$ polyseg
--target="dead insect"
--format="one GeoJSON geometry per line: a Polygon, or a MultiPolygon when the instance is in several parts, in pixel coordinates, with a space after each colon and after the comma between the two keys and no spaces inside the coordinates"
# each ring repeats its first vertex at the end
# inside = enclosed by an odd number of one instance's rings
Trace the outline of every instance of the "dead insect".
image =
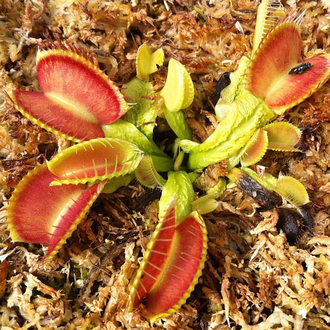
{"type": "Polygon", "coordinates": [[[312,65],[311,64],[310,62],[306,62],[306,63],[301,64],[291,69],[288,74],[290,75],[293,74],[301,74],[305,72],[310,69],[312,65]]]}
{"type": "Polygon", "coordinates": [[[291,246],[297,244],[298,241],[301,233],[301,230],[299,225],[297,221],[298,217],[297,213],[293,211],[286,208],[278,208],[277,210],[279,218],[276,226],[278,230],[283,230],[286,236],[287,240],[287,241],[291,246]]]}
{"type": "Polygon", "coordinates": [[[254,179],[243,171],[235,168],[227,176],[243,191],[248,195],[254,199],[264,210],[269,210],[275,207],[280,202],[280,198],[276,195],[268,190],[254,179]]]}
{"type": "Polygon", "coordinates": [[[216,85],[216,92],[214,98],[214,102],[216,105],[219,99],[220,99],[222,90],[226,88],[231,82],[230,77],[230,73],[228,72],[224,72],[226,73],[223,73],[216,85]]]}

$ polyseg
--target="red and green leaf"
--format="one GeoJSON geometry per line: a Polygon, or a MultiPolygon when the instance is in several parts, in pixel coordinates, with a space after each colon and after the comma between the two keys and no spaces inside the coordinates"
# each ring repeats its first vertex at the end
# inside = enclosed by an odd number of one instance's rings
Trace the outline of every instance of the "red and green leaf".
{"type": "Polygon", "coordinates": [[[177,311],[185,302],[193,290],[201,274],[206,259],[207,245],[207,235],[205,225],[203,220],[197,212],[192,213],[176,227],[175,210],[173,204],[163,219],[161,219],[150,241],[139,270],[131,288],[131,300],[130,309],[136,307],[145,296],[151,324],[157,320],[168,316],[177,311]]]}
{"type": "Polygon", "coordinates": [[[11,95],[18,109],[28,118],[42,127],[54,133],[75,141],[104,137],[104,134],[100,126],[114,122],[128,110],[128,106],[116,85],[94,64],[82,56],[67,50],[51,49],[38,51],[36,68],[38,80],[43,93],[15,91],[11,95]]]}
{"type": "Polygon", "coordinates": [[[144,156],[141,160],[135,171],[135,175],[138,181],[144,186],[150,188],[154,188],[157,186],[162,186],[165,184],[165,180],[159,175],[154,166],[151,156],[144,156]]]}
{"type": "Polygon", "coordinates": [[[10,200],[7,217],[8,225],[11,237],[14,242],[18,241],[23,242],[48,244],[47,257],[55,255],[60,248],[76,228],[79,223],[84,217],[104,186],[105,182],[88,187],[82,184],[78,185],[68,185],[53,187],[49,184],[57,178],[52,174],[45,164],[31,171],[24,177],[16,188],[10,200]]]}
{"type": "Polygon", "coordinates": [[[270,30],[262,40],[254,55],[249,68],[246,74],[247,89],[256,96],[265,99],[267,106],[277,114],[281,114],[286,110],[300,103],[312,94],[326,82],[330,76],[330,55],[321,55],[313,57],[300,61],[302,46],[302,41],[299,24],[290,17],[285,20],[281,21],[270,30]],[[307,66],[305,70],[301,69],[296,73],[291,69],[307,66]]]}
{"type": "MultiPolygon", "coordinates": [[[[255,53],[252,61],[246,75],[248,90],[258,97],[265,98],[274,88],[283,75],[287,75],[289,71],[299,60],[301,54],[302,42],[299,25],[291,21],[287,21],[277,25],[264,37],[255,53]]],[[[284,88],[290,89],[289,85],[284,88]]]]}
{"type": "Polygon", "coordinates": [[[287,109],[292,107],[300,103],[315,92],[318,89],[330,78],[330,54],[326,54],[305,59],[303,62],[295,62],[288,70],[287,74],[284,75],[267,95],[265,101],[268,106],[274,111],[279,114],[283,113],[287,109]],[[311,65],[307,70],[299,74],[288,74],[289,70],[307,63],[311,65]]]}
{"type": "Polygon", "coordinates": [[[242,151],[242,155],[240,161],[242,166],[250,166],[256,163],[261,160],[265,153],[266,153],[268,144],[268,136],[266,131],[259,129],[261,130],[257,130],[253,137],[251,139],[243,149],[242,151]]]}
{"type": "Polygon", "coordinates": [[[87,183],[85,182],[93,183],[98,180],[102,181],[111,178],[125,175],[134,171],[138,165],[143,155],[141,151],[133,144],[123,140],[107,138],[101,138],[83,142],[66,149],[54,157],[48,164],[48,168],[57,178],[52,183],[52,185],[70,184],[87,183]]]}
{"type": "Polygon", "coordinates": [[[105,136],[103,131],[99,124],[93,118],[88,120],[79,116],[78,113],[71,112],[61,105],[54,102],[43,94],[35,92],[20,91],[16,90],[9,94],[15,103],[18,110],[33,123],[53,133],[54,134],[77,142],[81,140],[87,140],[105,136]]]}

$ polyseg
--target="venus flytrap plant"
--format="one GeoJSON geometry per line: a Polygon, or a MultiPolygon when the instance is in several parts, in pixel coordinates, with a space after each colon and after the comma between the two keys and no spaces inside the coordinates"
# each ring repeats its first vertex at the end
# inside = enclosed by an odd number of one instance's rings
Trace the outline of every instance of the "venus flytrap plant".
{"type": "Polygon", "coordinates": [[[252,60],[245,57],[241,59],[237,71],[230,76],[231,84],[221,92],[221,98],[216,106],[216,113],[220,122],[215,131],[206,141],[199,145],[186,141],[181,142],[182,148],[190,153],[188,165],[192,169],[198,169],[229,158],[229,167],[236,166],[242,157],[250,158],[247,164],[251,165],[262,157],[267,147],[276,150],[294,150],[294,143],[300,135],[300,131],[291,125],[281,124],[268,124],[279,115],[306,99],[327,81],[330,75],[330,54],[316,56],[300,61],[302,42],[299,23],[301,22],[302,14],[296,18],[293,14],[283,19],[283,11],[280,3],[269,1],[263,1],[259,8],[252,60]],[[276,144],[278,137],[288,135],[293,136],[286,144],[282,139],[281,145],[276,144]],[[259,156],[250,157],[246,155],[248,151],[255,153],[259,148],[259,156]],[[310,62],[310,66],[305,71],[296,69],[310,62]],[[257,131],[267,126],[266,133],[257,131]],[[249,150],[245,149],[244,153],[240,153],[248,143],[249,150]]]}
{"type": "Polygon", "coordinates": [[[128,107],[120,91],[95,64],[85,56],[77,54],[52,44],[52,49],[38,51],[36,68],[39,82],[43,93],[20,91],[13,91],[10,96],[16,107],[24,115],[43,128],[74,141],[87,140],[83,143],[73,146],[57,156],[48,164],[37,167],[26,176],[15,189],[8,208],[8,226],[13,240],[34,243],[48,243],[47,259],[56,253],[84,217],[104,186],[107,180],[134,171],[142,154],[137,147],[129,142],[118,140],[105,139],[101,125],[115,121],[127,111],[128,107]],[[99,96],[89,92],[94,89],[101,92],[99,96]],[[99,140],[87,141],[93,138],[102,138],[99,140]],[[68,185],[53,186],[68,182],[68,185]],[[93,185],[89,187],[84,184],[88,182],[93,185]],[[67,165],[62,166],[64,157],[67,165]],[[100,179],[105,182],[96,183],[100,179]]]}
{"type": "MultiPolygon", "coordinates": [[[[52,44],[52,49],[39,51],[37,59],[37,71],[43,93],[17,91],[11,92],[11,100],[20,111],[34,122],[56,134],[80,143],[71,146],[58,154],[46,164],[37,167],[26,176],[15,189],[8,208],[8,226],[13,241],[47,244],[46,261],[54,256],[83,219],[95,200],[101,192],[112,192],[122,185],[126,185],[135,177],[143,184],[149,187],[164,186],[164,190],[160,205],[160,223],[153,237],[150,251],[145,255],[144,259],[148,266],[139,276],[152,273],[152,278],[158,278],[157,283],[150,286],[151,290],[148,294],[150,314],[152,320],[167,316],[180,308],[192,291],[202,271],[206,256],[207,242],[205,226],[203,220],[196,211],[192,212],[191,205],[194,199],[194,191],[188,174],[184,172],[169,172],[166,181],[156,171],[172,171],[174,161],[157,147],[153,140],[153,128],[157,113],[154,102],[146,97],[154,94],[152,84],[147,81],[158,65],[162,64],[162,52],[151,53],[147,45],[143,45],[138,52],[137,64],[139,77],[126,84],[122,93],[98,68],[85,57],[52,44]],[[149,268],[158,252],[153,247],[162,249],[163,254],[158,265],[159,275],[149,268]],[[79,83],[76,91],[73,79],[77,79],[80,73],[88,83],[84,85],[79,83]],[[176,281],[170,292],[164,283],[164,278],[168,282],[176,281]],[[188,240],[194,240],[194,253],[190,252],[188,240]],[[128,107],[124,100],[124,96],[128,97],[132,105],[127,113],[128,107]],[[180,201],[175,205],[171,202],[175,193],[180,201]],[[77,117],[78,125],[70,126],[70,121],[77,117]],[[99,109],[109,112],[107,116],[99,115],[99,109]],[[90,100],[88,96],[91,89],[95,92],[90,100]],[[182,273],[179,280],[175,278],[177,271],[182,273]],[[103,95],[97,96],[99,84],[103,95]],[[164,240],[158,237],[160,232],[166,236],[164,240]],[[41,110],[46,108],[46,116],[41,110]]],[[[193,97],[192,82],[185,68],[179,62],[171,62],[179,73],[182,86],[191,86],[188,95],[179,90],[179,96],[173,94],[179,108],[191,104],[193,97]]],[[[169,69],[170,80],[178,74],[169,69]]],[[[182,123],[184,118],[181,112],[178,118],[182,123]]],[[[167,103],[170,97],[166,91],[165,98],[167,103]]],[[[140,281],[138,276],[134,284],[140,281]]]]}
{"type": "Polygon", "coordinates": [[[219,183],[204,196],[196,200],[192,183],[199,174],[194,172],[224,160],[227,162],[227,177],[253,196],[266,208],[274,208],[279,202],[278,193],[308,219],[307,227],[311,230],[312,224],[302,206],[308,202],[308,194],[302,184],[290,177],[275,178],[268,175],[261,179],[247,167],[261,160],[267,149],[286,151],[299,151],[295,148],[301,133],[298,128],[288,123],[272,122],[276,117],[314,93],[330,76],[330,55],[321,55],[300,61],[301,41],[299,24],[303,16],[286,16],[280,2],[265,0],[259,6],[252,58],[244,57],[240,60],[238,70],[230,75],[231,84],[223,90],[215,109],[219,124],[212,135],[201,144],[194,142],[183,111],[192,103],[194,96],[194,85],[185,67],[173,58],[169,60],[167,82],[159,92],[154,91],[151,76],[164,61],[164,54],[161,49],[153,53],[147,45],[141,45],[137,55],[137,76],[120,90],[90,58],[62,44],[38,51],[36,69],[42,93],[19,91],[8,93],[17,110],[33,122],[57,135],[78,143],[61,152],[46,164],[36,167],[17,186],[10,200],[7,212],[9,230],[13,241],[48,244],[46,255],[47,260],[55,255],[83,218],[100,193],[112,192],[136,178],[147,187],[159,187],[163,190],[159,203],[159,224],[152,235],[136,276],[130,287],[130,310],[136,307],[145,296],[151,322],[170,315],[180,308],[194,289],[205,263],[207,247],[207,231],[200,213],[212,212],[217,207],[217,199],[226,188],[226,178],[220,178],[219,183]],[[178,137],[175,145],[182,149],[171,157],[161,150],[153,140],[153,132],[160,104],[170,127],[178,137]],[[185,164],[184,153],[190,154],[185,164]],[[243,168],[236,168],[239,163],[243,168]]]}
{"type": "MultiPolygon", "coordinates": [[[[262,159],[267,149],[282,151],[300,151],[294,147],[299,141],[301,134],[300,130],[292,124],[279,122],[270,123],[279,115],[306,99],[326,82],[330,76],[330,54],[315,56],[301,61],[302,40],[300,33],[300,25],[303,15],[296,17],[295,13],[290,13],[287,17],[280,2],[264,0],[259,7],[253,49],[251,60],[244,56],[240,61],[237,71],[230,75],[231,84],[223,90],[215,109],[219,124],[213,133],[201,144],[197,144],[189,140],[184,140],[179,143],[182,149],[189,154],[188,167],[192,171],[227,159],[228,176],[244,190],[250,191],[245,182],[247,174],[243,171],[238,174],[235,168],[240,162],[242,167],[253,165],[262,159]]],[[[294,178],[283,177],[271,188],[301,211],[301,206],[309,201],[305,188],[294,178]],[[305,196],[299,203],[295,203],[296,198],[299,194],[305,196]]],[[[304,212],[308,229],[312,227],[310,217],[304,212]]]]}

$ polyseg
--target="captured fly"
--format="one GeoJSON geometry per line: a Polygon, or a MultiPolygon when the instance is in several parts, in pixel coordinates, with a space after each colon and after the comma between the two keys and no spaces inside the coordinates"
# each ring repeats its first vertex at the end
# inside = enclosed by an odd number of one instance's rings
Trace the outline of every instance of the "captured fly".
{"type": "Polygon", "coordinates": [[[312,65],[311,64],[310,62],[306,62],[306,63],[301,64],[291,69],[288,74],[301,74],[305,72],[310,69],[312,65]]]}

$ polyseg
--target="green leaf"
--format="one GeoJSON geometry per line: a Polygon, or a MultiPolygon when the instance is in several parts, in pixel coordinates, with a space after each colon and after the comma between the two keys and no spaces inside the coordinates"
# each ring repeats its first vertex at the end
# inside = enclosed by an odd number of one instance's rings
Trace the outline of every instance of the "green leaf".
{"type": "Polygon", "coordinates": [[[130,173],[123,176],[117,177],[113,177],[112,179],[108,180],[105,186],[102,191],[102,193],[107,193],[109,194],[114,192],[118,189],[123,186],[128,186],[130,182],[134,179],[135,175],[130,173]]]}
{"type": "Polygon", "coordinates": [[[220,197],[226,189],[227,185],[225,178],[219,178],[219,181],[215,186],[208,190],[207,194],[195,200],[192,204],[192,209],[194,210],[198,210],[201,214],[205,214],[211,212],[215,210],[219,204],[216,199],[220,197]]]}
{"type": "Polygon", "coordinates": [[[184,139],[191,140],[192,136],[191,131],[187,123],[186,118],[184,112],[180,110],[176,112],[172,112],[170,111],[164,106],[163,108],[165,117],[167,122],[179,139],[184,140],[184,139]]]}
{"type": "Polygon", "coordinates": [[[155,169],[151,156],[144,156],[140,162],[138,166],[135,171],[135,175],[138,181],[143,185],[149,188],[155,188],[157,185],[162,186],[165,184],[165,180],[159,175],[155,169]]]}
{"type": "Polygon", "coordinates": [[[148,81],[149,79],[149,75],[157,71],[159,66],[163,65],[164,57],[164,52],[161,48],[156,50],[153,54],[147,44],[144,44],[139,47],[137,55],[136,63],[137,77],[141,80],[148,81]]]}
{"type": "Polygon", "coordinates": [[[189,140],[181,140],[179,143],[179,147],[186,153],[190,153],[194,148],[200,145],[199,143],[189,140]]]}
{"type": "Polygon", "coordinates": [[[164,100],[165,105],[168,110],[174,112],[178,111],[187,107],[192,103],[194,96],[194,86],[189,74],[184,66],[179,62],[173,59],[170,59],[168,69],[168,74],[166,82],[164,88],[158,93],[164,100]]]}
{"type": "Polygon", "coordinates": [[[186,172],[182,171],[176,172],[169,172],[167,181],[163,188],[163,192],[161,198],[159,202],[159,218],[163,217],[166,213],[169,205],[175,197],[175,205],[176,223],[177,225],[191,213],[191,204],[194,200],[194,190],[189,176],[186,172]]]}
{"type": "Polygon", "coordinates": [[[150,140],[132,124],[126,121],[120,119],[110,125],[106,125],[102,127],[106,136],[107,137],[116,138],[128,141],[137,145],[139,149],[143,151],[146,155],[150,155],[152,156],[155,168],[159,172],[165,172],[169,171],[173,169],[173,160],[161,150],[158,147],[152,140],[150,140]]]}
{"type": "Polygon", "coordinates": [[[121,118],[131,123],[139,129],[148,139],[152,139],[153,135],[153,131],[157,115],[156,106],[155,101],[145,98],[153,93],[153,88],[152,84],[135,78],[128,83],[123,85],[122,94],[130,98],[130,103],[134,104],[126,114],[121,118]]]}
{"type": "Polygon", "coordinates": [[[273,150],[282,151],[299,151],[299,149],[295,148],[299,141],[301,136],[301,131],[295,126],[289,123],[285,122],[276,122],[268,125],[263,128],[268,133],[268,137],[269,141],[268,148],[273,150]]]}
{"type": "Polygon", "coordinates": [[[278,179],[275,189],[275,191],[293,205],[298,208],[308,203],[309,201],[309,197],[305,187],[304,186],[301,182],[296,179],[289,176],[283,176],[278,179]]]}

